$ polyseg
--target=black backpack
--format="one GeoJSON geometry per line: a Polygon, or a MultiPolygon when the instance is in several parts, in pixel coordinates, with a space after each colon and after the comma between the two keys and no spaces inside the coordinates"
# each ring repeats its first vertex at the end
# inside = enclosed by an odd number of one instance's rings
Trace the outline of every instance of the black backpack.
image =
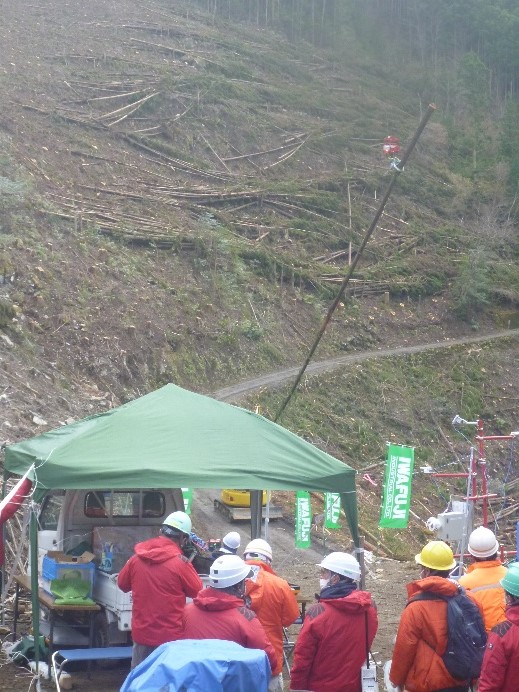
{"type": "Polygon", "coordinates": [[[422,592],[409,600],[407,605],[418,600],[444,600],[447,604],[448,642],[445,652],[441,657],[449,674],[459,680],[468,681],[479,677],[487,640],[487,636],[482,616],[477,605],[467,596],[463,587],[457,585],[458,593],[451,597],[445,597],[430,591],[422,592]]]}

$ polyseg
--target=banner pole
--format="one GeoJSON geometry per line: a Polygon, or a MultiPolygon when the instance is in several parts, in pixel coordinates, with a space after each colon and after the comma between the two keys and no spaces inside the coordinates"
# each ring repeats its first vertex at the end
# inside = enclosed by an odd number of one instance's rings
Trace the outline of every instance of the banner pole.
{"type": "Polygon", "coordinates": [[[361,568],[361,575],[359,583],[359,589],[364,591],[366,582],[365,565],[365,555],[364,544],[365,546],[364,536],[359,536],[359,547],[355,549],[356,556],[361,568]]]}

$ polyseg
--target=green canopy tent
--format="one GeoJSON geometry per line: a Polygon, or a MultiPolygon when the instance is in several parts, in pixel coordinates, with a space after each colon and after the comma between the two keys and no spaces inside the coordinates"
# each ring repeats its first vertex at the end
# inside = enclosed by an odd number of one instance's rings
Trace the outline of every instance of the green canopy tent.
{"type": "MultiPolygon", "coordinates": [[[[111,410],[56,429],[25,441],[8,446],[5,453],[5,473],[22,475],[34,465],[30,475],[35,486],[36,499],[52,489],[159,488],[189,487],[196,488],[247,488],[253,490],[302,490],[339,492],[354,542],[359,544],[354,470],[281,426],[247,410],[169,384],[156,391],[111,410]]],[[[34,519],[31,534],[31,565],[37,565],[37,533],[34,519]]],[[[37,571],[34,567],[31,574],[37,579],[37,571]]],[[[37,593],[37,581],[32,591],[37,593]]]]}
{"type": "Polygon", "coordinates": [[[304,490],[341,492],[343,505],[354,540],[358,540],[355,477],[354,470],[291,432],[259,415],[238,407],[169,384],[149,394],[106,412],[83,419],[6,448],[5,468],[8,473],[23,475],[34,463],[35,469],[31,474],[39,495],[51,489],[156,488],[162,487],[229,488],[304,490]]]}

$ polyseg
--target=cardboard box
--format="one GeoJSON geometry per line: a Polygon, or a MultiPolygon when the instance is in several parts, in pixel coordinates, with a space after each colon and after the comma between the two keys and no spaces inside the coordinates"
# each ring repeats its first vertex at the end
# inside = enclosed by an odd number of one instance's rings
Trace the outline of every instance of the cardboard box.
{"type": "Polygon", "coordinates": [[[58,563],[80,564],[92,562],[96,556],[93,553],[86,551],[79,556],[68,555],[62,551],[47,551],[46,557],[55,562],[58,563]]]}
{"type": "Polygon", "coordinates": [[[85,552],[79,556],[74,556],[68,555],[60,551],[49,551],[43,558],[41,579],[40,584],[43,590],[52,595],[51,588],[51,583],[53,579],[76,578],[80,578],[89,582],[90,586],[88,597],[92,597],[95,574],[95,565],[93,561],[95,556],[89,552],[85,552]]]}

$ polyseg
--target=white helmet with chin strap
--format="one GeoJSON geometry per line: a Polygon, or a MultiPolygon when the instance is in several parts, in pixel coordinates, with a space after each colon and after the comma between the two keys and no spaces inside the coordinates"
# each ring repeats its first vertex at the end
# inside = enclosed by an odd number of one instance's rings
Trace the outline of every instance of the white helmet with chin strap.
{"type": "Polygon", "coordinates": [[[249,565],[244,562],[243,559],[236,555],[222,555],[213,562],[210,568],[210,585],[215,588],[221,589],[233,586],[238,584],[251,575],[252,571],[249,565]]]}
{"type": "Polygon", "coordinates": [[[480,526],[473,531],[470,535],[468,543],[468,550],[471,555],[476,558],[486,558],[490,557],[496,553],[500,547],[495,535],[491,530],[483,526],[480,526]]]}
{"type": "Polygon", "coordinates": [[[361,570],[360,565],[356,558],[349,554],[344,552],[333,552],[323,558],[322,562],[317,565],[318,566],[329,571],[349,578],[358,581],[361,576],[361,570]]]}
{"type": "Polygon", "coordinates": [[[180,534],[184,534],[185,536],[189,536],[192,530],[192,523],[190,517],[185,512],[179,511],[175,511],[167,516],[162,525],[161,532],[172,539],[180,534]]]}
{"type": "Polygon", "coordinates": [[[272,548],[266,541],[260,538],[257,538],[250,541],[245,548],[244,553],[244,559],[258,559],[272,563],[272,548]]]}
{"type": "Polygon", "coordinates": [[[235,554],[240,545],[241,539],[239,533],[235,531],[231,531],[224,536],[222,540],[222,545],[220,551],[224,553],[235,554]]]}

